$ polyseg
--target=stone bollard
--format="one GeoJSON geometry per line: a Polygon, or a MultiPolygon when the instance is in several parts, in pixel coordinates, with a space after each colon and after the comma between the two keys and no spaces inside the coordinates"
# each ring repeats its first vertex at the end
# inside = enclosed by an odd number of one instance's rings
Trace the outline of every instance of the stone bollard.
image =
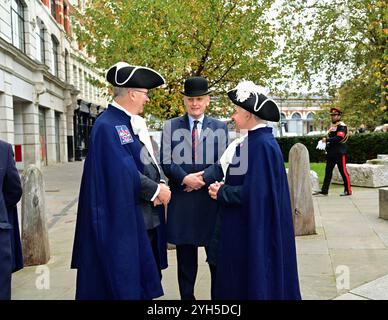
{"type": "Polygon", "coordinates": [[[387,220],[388,220],[388,188],[380,188],[379,191],[379,218],[381,218],[387,220]]]}
{"type": "Polygon", "coordinates": [[[29,165],[22,175],[23,192],[22,201],[22,241],[24,262],[25,266],[30,266],[46,264],[50,258],[47,226],[45,212],[45,201],[43,176],[39,168],[34,165],[29,165]]]}
{"type": "Polygon", "coordinates": [[[296,143],[291,149],[289,153],[289,161],[288,180],[290,191],[291,202],[293,213],[293,217],[295,232],[295,236],[316,234],[314,214],[314,209],[312,195],[312,189],[310,177],[310,166],[308,150],[302,143],[296,143]]]}

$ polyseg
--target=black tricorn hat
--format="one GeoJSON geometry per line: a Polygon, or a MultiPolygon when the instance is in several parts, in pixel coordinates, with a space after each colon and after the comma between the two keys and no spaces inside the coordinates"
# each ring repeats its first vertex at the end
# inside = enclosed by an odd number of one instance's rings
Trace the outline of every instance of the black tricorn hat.
{"type": "Polygon", "coordinates": [[[334,107],[330,108],[330,115],[341,115],[343,112],[337,107],[334,107]]]}
{"type": "Polygon", "coordinates": [[[109,83],[116,87],[141,88],[150,89],[155,88],[165,83],[164,79],[159,73],[154,70],[150,68],[139,66],[132,66],[125,62],[119,62],[114,65],[107,70],[106,78],[109,83]]]}
{"type": "Polygon", "coordinates": [[[251,81],[246,81],[244,80],[239,83],[235,89],[228,91],[228,96],[232,101],[235,104],[257,116],[262,119],[273,122],[278,122],[280,119],[280,114],[279,109],[276,102],[266,96],[266,89],[262,87],[257,86],[251,81]]]}
{"type": "Polygon", "coordinates": [[[191,77],[187,79],[186,80],[184,84],[184,91],[181,91],[182,94],[189,97],[195,97],[200,96],[207,95],[211,93],[212,92],[208,90],[208,82],[206,78],[200,77],[191,77]]]}

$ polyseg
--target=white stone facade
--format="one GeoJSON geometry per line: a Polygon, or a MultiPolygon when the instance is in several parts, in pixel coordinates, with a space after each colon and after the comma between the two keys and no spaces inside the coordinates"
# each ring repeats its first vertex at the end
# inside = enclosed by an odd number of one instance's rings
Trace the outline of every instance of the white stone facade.
{"type": "Polygon", "coordinates": [[[274,97],[273,98],[277,103],[279,107],[281,115],[281,121],[275,125],[274,131],[276,136],[300,136],[314,134],[325,134],[327,130],[322,124],[313,122],[315,114],[319,109],[320,111],[322,105],[330,102],[329,98],[317,97],[316,96],[310,97],[301,97],[303,96],[294,98],[290,97],[286,98],[274,97]]]}
{"type": "Polygon", "coordinates": [[[100,106],[104,109],[107,103],[97,88],[88,82],[86,78],[102,80],[99,74],[81,61],[90,59],[79,50],[76,42],[72,40],[68,16],[64,16],[71,4],[62,0],[49,1],[31,0],[0,0],[0,138],[15,146],[15,157],[18,169],[22,169],[30,163],[39,166],[69,161],[69,151],[74,154],[74,130],[73,115],[81,100],[90,106],[100,106]],[[54,3],[56,7],[56,17],[54,17],[50,7],[54,3]]]}

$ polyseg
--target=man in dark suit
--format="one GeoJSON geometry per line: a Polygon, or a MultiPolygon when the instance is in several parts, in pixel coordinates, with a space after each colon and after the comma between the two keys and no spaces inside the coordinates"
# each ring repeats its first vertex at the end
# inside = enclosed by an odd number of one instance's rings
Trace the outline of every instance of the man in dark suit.
{"type": "Polygon", "coordinates": [[[0,300],[11,299],[11,273],[23,268],[23,263],[21,245],[16,206],[22,195],[22,189],[19,175],[15,165],[13,154],[12,145],[0,140],[0,181],[1,185],[0,204],[0,300]]]}
{"type": "MultiPolygon", "coordinates": [[[[174,118],[166,122],[163,130],[161,152],[161,163],[165,174],[169,180],[169,184],[172,192],[171,200],[168,207],[167,222],[167,238],[168,242],[176,245],[179,289],[182,300],[195,300],[194,289],[197,274],[198,254],[198,247],[204,246],[206,251],[214,231],[216,217],[217,203],[210,198],[207,193],[207,186],[214,181],[211,165],[216,163],[226,148],[228,140],[228,133],[226,124],[213,118],[205,116],[205,111],[210,102],[210,93],[207,80],[202,77],[191,77],[186,80],[184,86],[184,102],[187,113],[180,117],[174,118]]],[[[213,284],[214,276],[214,268],[209,264],[213,284]]]]}
{"type": "Polygon", "coordinates": [[[141,186],[140,193],[140,204],[144,219],[148,235],[159,271],[160,277],[162,277],[161,270],[167,268],[167,246],[165,226],[165,208],[160,204],[164,204],[167,206],[171,193],[164,179],[162,179],[162,172],[158,164],[154,154],[152,142],[145,123],[144,119],[139,116],[133,115],[132,117],[135,121],[132,122],[134,130],[139,126],[139,132],[134,137],[144,146],[141,155],[141,160],[143,164],[143,170],[139,172],[141,186]]]}

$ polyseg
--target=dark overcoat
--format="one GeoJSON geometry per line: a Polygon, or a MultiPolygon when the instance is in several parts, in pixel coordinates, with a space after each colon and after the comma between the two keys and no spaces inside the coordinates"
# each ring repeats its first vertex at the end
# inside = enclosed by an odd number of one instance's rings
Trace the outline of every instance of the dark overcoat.
{"type": "Polygon", "coordinates": [[[168,242],[178,245],[190,244],[198,246],[204,246],[208,245],[213,234],[216,219],[217,203],[209,197],[207,186],[214,181],[211,165],[217,162],[226,148],[228,143],[228,132],[226,124],[213,118],[205,116],[203,120],[202,128],[197,148],[198,152],[198,160],[195,165],[192,162],[192,142],[188,114],[183,116],[174,118],[166,122],[163,130],[161,148],[161,164],[164,172],[168,179],[172,194],[171,200],[168,207],[167,220],[167,238],[168,242]],[[184,177],[188,174],[205,170],[204,179],[207,185],[198,190],[190,192],[184,192],[185,187],[182,183],[184,177]]]}
{"type": "Polygon", "coordinates": [[[20,177],[16,168],[13,153],[12,146],[4,141],[0,141],[0,185],[1,189],[0,198],[0,299],[10,299],[11,295],[11,273],[23,268],[23,259],[18,220],[17,210],[16,206],[22,195],[22,190],[20,177]]]}

